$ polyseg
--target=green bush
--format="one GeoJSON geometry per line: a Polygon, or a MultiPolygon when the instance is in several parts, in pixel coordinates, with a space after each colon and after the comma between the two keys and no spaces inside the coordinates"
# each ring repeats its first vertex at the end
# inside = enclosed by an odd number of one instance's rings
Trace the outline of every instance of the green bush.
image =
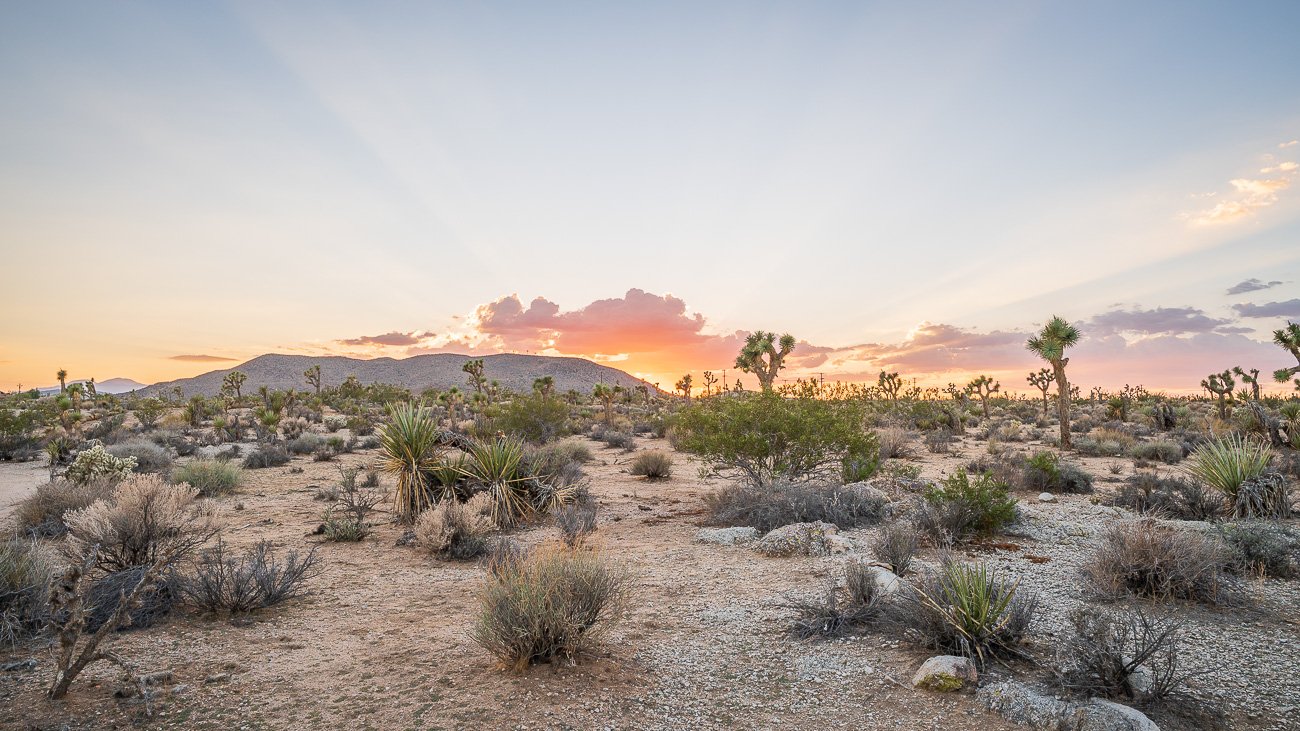
{"type": "Polygon", "coordinates": [[[1022,478],[1023,486],[1028,489],[1058,493],[1090,493],[1093,489],[1093,481],[1091,476],[1076,465],[1062,460],[1055,452],[1043,451],[1035,454],[1026,461],[1022,478]]]}
{"type": "Polygon", "coordinates": [[[810,397],[787,398],[775,393],[744,393],[698,400],[678,414],[675,429],[677,446],[682,450],[702,457],[717,470],[738,474],[752,485],[767,485],[779,480],[803,480],[835,474],[850,481],[859,481],[871,475],[880,459],[876,436],[864,428],[864,405],[857,401],[840,401],[810,397]]]}
{"type": "Polygon", "coordinates": [[[242,471],[238,466],[226,461],[214,460],[194,460],[175,469],[171,477],[174,483],[186,483],[198,491],[200,495],[208,497],[227,494],[235,489],[242,480],[242,471]]]}
{"type": "Polygon", "coordinates": [[[528,397],[521,397],[501,406],[496,421],[498,427],[508,433],[522,438],[531,443],[542,444],[552,441],[564,435],[569,414],[569,408],[561,399],[534,394],[528,397]]]}
{"type": "Polygon", "coordinates": [[[1129,452],[1130,457],[1137,459],[1162,462],[1166,464],[1176,464],[1184,459],[1184,452],[1181,444],[1170,440],[1156,440],[1135,445],[1129,452]]]}
{"type": "MultiPolygon", "coordinates": [[[[1008,485],[987,473],[980,474],[972,481],[964,469],[960,469],[925,492],[924,500],[931,505],[963,519],[942,526],[949,540],[961,540],[972,534],[992,535],[1016,520],[1018,513],[1016,499],[1010,496],[1008,485]]],[[[923,520],[922,527],[934,528],[923,520]]]]}

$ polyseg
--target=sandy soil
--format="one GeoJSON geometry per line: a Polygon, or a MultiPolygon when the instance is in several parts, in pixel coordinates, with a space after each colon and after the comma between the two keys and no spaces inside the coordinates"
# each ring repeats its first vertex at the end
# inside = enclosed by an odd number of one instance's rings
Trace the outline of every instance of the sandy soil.
{"type": "Polygon", "coordinates": [[[0,462],[0,524],[4,523],[11,513],[12,505],[34,491],[36,487],[48,481],[49,472],[41,461],[21,462],[0,462]]]}
{"type": "MultiPolygon", "coordinates": [[[[395,546],[402,529],[385,522],[362,544],[331,544],[309,535],[319,523],[324,504],[313,499],[314,487],[338,480],[338,464],[360,464],[374,458],[373,452],[348,455],[333,464],[295,458],[296,475],[288,467],[247,472],[247,482],[236,495],[221,498],[228,542],[241,546],[268,538],[279,548],[319,547],[323,570],[311,583],[312,595],[258,613],[241,623],[180,612],[157,627],[119,634],[112,645],[147,671],[171,669],[175,685],[147,720],[138,704],[113,698],[119,674],[107,663],[91,666],[63,702],[47,702],[41,694],[52,668],[46,651],[30,648],[0,655],[0,662],[33,657],[36,669],[0,673],[0,727],[8,729],[159,729],[756,728],[928,729],[997,731],[1015,727],[979,706],[969,694],[942,695],[913,690],[907,680],[928,654],[878,634],[830,642],[800,642],[787,635],[789,612],[778,605],[786,592],[814,593],[839,574],[844,557],[767,559],[746,548],[697,544],[703,494],[723,483],[698,476],[698,466],[679,453],[673,480],[649,484],[625,474],[630,455],[594,447],[598,458],[586,468],[601,506],[598,540],[609,556],[626,564],[636,575],[636,600],[627,618],[608,633],[595,654],[574,667],[539,666],[520,676],[504,672],[468,637],[481,570],[473,564],[435,560],[413,547],[395,546]]],[[[1021,571],[1042,571],[1034,557],[1047,549],[1030,545],[997,554],[997,561],[1021,571]]],[[[982,445],[969,445],[963,454],[924,457],[924,475],[936,477],[975,455],[982,445]]],[[[528,544],[555,539],[558,529],[546,523],[517,533],[528,544]]],[[[1241,728],[1280,728],[1272,711],[1258,723],[1240,718],[1241,728]]],[[[1079,512],[1097,509],[1087,496],[1069,496],[1064,503],[1079,512]]],[[[1090,460],[1089,471],[1101,476],[1110,460],[1090,460]]],[[[872,528],[846,533],[863,544],[872,528]]],[[[639,441],[639,448],[667,448],[662,441],[639,441]]],[[[1294,626],[1282,632],[1288,643],[1300,636],[1294,626]]]]}

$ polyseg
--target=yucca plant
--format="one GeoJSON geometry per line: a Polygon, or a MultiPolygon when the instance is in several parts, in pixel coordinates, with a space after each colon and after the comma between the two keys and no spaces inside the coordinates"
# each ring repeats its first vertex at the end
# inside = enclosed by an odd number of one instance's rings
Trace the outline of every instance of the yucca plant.
{"type": "Polygon", "coordinates": [[[389,405],[389,421],[380,432],[381,466],[384,471],[395,476],[394,510],[402,520],[410,522],[421,512],[433,505],[434,497],[430,488],[430,474],[442,463],[438,453],[439,431],[437,422],[424,405],[402,403],[389,405]]]}
{"type": "Polygon", "coordinates": [[[520,523],[535,510],[530,500],[527,483],[530,479],[524,464],[526,453],[525,445],[521,440],[509,438],[473,442],[469,445],[467,459],[452,467],[476,484],[485,488],[491,500],[493,521],[501,528],[510,528],[520,523]]]}
{"type": "Polygon", "coordinates": [[[1212,439],[1194,450],[1187,461],[1187,470],[1189,474],[1221,492],[1230,503],[1236,504],[1240,488],[1246,481],[1259,477],[1267,470],[1272,458],[1272,449],[1268,444],[1241,436],[1234,432],[1212,439]]]}
{"type": "Polygon", "coordinates": [[[1021,655],[1018,644],[1026,632],[1036,608],[1036,600],[1017,594],[1018,582],[1007,583],[984,564],[969,565],[946,559],[939,572],[910,587],[893,610],[892,622],[902,626],[906,637],[922,645],[943,651],[959,653],[974,660],[981,666],[997,655],[1021,655]]]}

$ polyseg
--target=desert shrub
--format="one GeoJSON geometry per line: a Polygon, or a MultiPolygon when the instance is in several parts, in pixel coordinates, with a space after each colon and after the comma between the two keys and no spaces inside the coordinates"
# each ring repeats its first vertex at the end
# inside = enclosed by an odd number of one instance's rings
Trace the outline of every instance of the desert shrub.
{"type": "Polygon", "coordinates": [[[266,444],[260,444],[256,450],[245,457],[242,464],[245,469],[261,469],[282,466],[292,460],[287,450],[282,445],[266,444]]]}
{"type": "Polygon", "coordinates": [[[638,454],[633,460],[629,470],[630,474],[634,476],[641,476],[651,480],[670,478],[674,459],[666,452],[658,450],[649,450],[638,454]]]}
{"type": "Polygon", "coordinates": [[[8,648],[41,629],[44,624],[47,612],[46,602],[52,571],[36,542],[15,538],[0,542],[0,648],[8,648]]]}
{"type": "Polygon", "coordinates": [[[992,535],[1017,519],[1016,499],[1010,496],[1007,485],[987,473],[980,474],[972,481],[964,469],[960,469],[925,492],[924,503],[936,509],[929,516],[923,508],[918,515],[918,525],[939,544],[962,540],[973,534],[992,535]]]}
{"type": "Polygon", "coordinates": [[[492,654],[505,666],[520,671],[532,663],[575,659],[597,632],[621,615],[629,595],[629,575],[622,569],[612,565],[597,551],[536,550],[520,560],[499,566],[497,571],[488,575],[479,593],[479,610],[471,635],[473,640],[492,654]]]}
{"type": "Polygon", "coordinates": [[[64,519],[67,513],[86,507],[100,499],[111,496],[116,484],[105,479],[83,485],[67,482],[52,482],[38,487],[32,494],[15,504],[13,511],[15,526],[25,534],[35,537],[59,537],[68,531],[64,519]]]}
{"type": "Polygon", "coordinates": [[[74,483],[83,485],[96,480],[121,481],[132,473],[136,463],[133,457],[118,458],[109,453],[102,445],[97,444],[79,454],[65,472],[66,479],[74,483]]]}
{"type": "Polygon", "coordinates": [[[900,629],[905,639],[921,646],[947,653],[964,655],[982,665],[994,657],[1023,655],[1019,645],[1031,623],[1037,607],[1037,600],[1018,591],[1018,583],[1003,580],[995,570],[984,564],[968,565],[947,558],[939,569],[903,586],[887,613],[889,623],[900,629]]]}
{"type": "Polygon", "coordinates": [[[678,413],[675,429],[678,448],[704,458],[717,471],[737,473],[752,485],[767,485],[779,480],[798,481],[827,476],[839,471],[849,482],[869,478],[880,461],[876,435],[863,429],[864,405],[856,401],[836,401],[811,397],[786,398],[774,393],[752,393],[719,398],[702,399],[678,413]]]}
{"type": "Polygon", "coordinates": [[[241,614],[274,605],[306,593],[306,582],[319,571],[315,547],[305,555],[296,550],[289,550],[278,559],[269,541],[262,541],[240,553],[232,552],[223,541],[219,540],[212,547],[201,551],[195,563],[193,573],[180,582],[180,590],[188,601],[202,611],[241,614]]]}
{"type": "Polygon", "coordinates": [[[481,567],[490,575],[498,578],[512,571],[530,554],[529,550],[514,538],[506,536],[498,536],[488,540],[486,549],[480,560],[481,567]]]}
{"type": "Polygon", "coordinates": [[[787,595],[782,606],[796,612],[791,628],[792,633],[801,640],[816,637],[839,637],[858,629],[872,625],[882,614],[885,602],[874,576],[865,565],[855,562],[845,564],[845,583],[842,588],[834,583],[829,584],[821,595],[811,598],[804,598],[787,595]]]}
{"type": "Polygon", "coordinates": [[[208,497],[228,494],[238,487],[243,477],[240,467],[227,461],[215,460],[194,460],[175,469],[171,476],[173,482],[188,484],[197,490],[200,495],[208,497]]]}
{"type": "MultiPolygon", "coordinates": [[[[1242,485],[1265,475],[1272,458],[1272,450],[1267,444],[1231,433],[1210,440],[1197,447],[1189,456],[1186,468],[1191,475],[1221,492],[1232,507],[1235,517],[1251,518],[1264,516],[1239,514],[1251,510],[1251,493],[1243,504],[1239,504],[1239,492],[1242,485]]],[[[1282,502],[1286,503],[1284,484],[1282,502]]],[[[1282,506],[1272,505],[1275,510],[1282,506]]]]}
{"type": "Polygon", "coordinates": [[[313,453],[324,444],[325,440],[321,435],[310,432],[305,432],[294,438],[288,440],[285,444],[287,451],[296,455],[305,455],[313,453]]]}
{"type": "Polygon", "coordinates": [[[354,416],[348,417],[346,421],[346,426],[350,433],[355,436],[367,436],[375,433],[375,426],[371,420],[366,416],[354,416]]]}
{"type": "Polygon", "coordinates": [[[337,432],[347,426],[347,421],[345,418],[337,416],[331,416],[323,419],[323,424],[327,431],[331,433],[337,432]]]}
{"type": "Polygon", "coordinates": [[[454,499],[447,499],[440,502],[434,509],[425,511],[417,520],[414,527],[417,543],[433,554],[460,560],[475,558],[483,554],[487,549],[486,534],[490,527],[484,519],[480,501],[476,500],[468,504],[463,504],[454,499]]]}
{"type": "Polygon", "coordinates": [[[304,434],[308,433],[309,424],[305,419],[301,418],[285,419],[280,424],[280,430],[284,438],[287,442],[291,442],[301,438],[304,434]]]}
{"type": "Polygon", "coordinates": [[[87,556],[97,545],[97,566],[108,573],[144,566],[171,562],[184,556],[214,536],[218,528],[211,515],[194,504],[198,491],[186,484],[170,485],[156,474],[133,476],[118,485],[110,498],[99,500],[87,507],[64,514],[64,521],[68,528],[66,550],[71,557],[87,556]]]}
{"type": "Polygon", "coordinates": [[[1175,464],[1183,460],[1184,454],[1182,444],[1165,439],[1135,444],[1129,451],[1129,456],[1136,459],[1162,462],[1166,464],[1175,464]]]}
{"type": "Polygon", "coordinates": [[[1099,697],[1142,702],[1156,701],[1166,697],[1184,684],[1189,674],[1178,666],[1182,625],[1175,619],[1155,616],[1141,609],[1130,609],[1112,612],[1086,607],[1075,610],[1070,617],[1071,629],[1057,646],[1057,658],[1052,670],[1055,685],[1068,695],[1083,698],[1099,697]]]}
{"type": "Polygon", "coordinates": [[[572,548],[581,545],[587,536],[595,531],[597,524],[597,504],[590,494],[583,492],[584,499],[576,500],[562,506],[555,511],[556,522],[561,532],[562,539],[566,545],[572,548]]]}
{"type": "Polygon", "coordinates": [[[1271,518],[1286,518],[1292,513],[1292,505],[1286,477],[1279,472],[1267,472],[1244,481],[1238,486],[1232,508],[1233,518],[1244,519],[1271,518]]]}
{"type": "Polygon", "coordinates": [[[893,573],[901,577],[907,575],[918,547],[917,532],[915,525],[895,522],[885,526],[870,546],[873,556],[878,560],[888,565],[893,573]]]}
{"type": "Polygon", "coordinates": [[[334,502],[326,511],[324,517],[324,534],[327,540],[338,542],[353,542],[362,540],[370,534],[369,516],[379,504],[387,499],[387,494],[380,489],[356,485],[355,473],[350,481],[345,474],[343,482],[333,494],[334,502]]]}
{"type": "MultiPolygon", "coordinates": [[[[88,591],[88,610],[85,616],[85,631],[94,632],[111,619],[118,608],[124,593],[129,594],[145,577],[148,567],[141,566],[113,572],[103,576],[91,584],[88,591]]],[[[153,586],[143,593],[134,606],[127,611],[128,622],[118,630],[146,628],[155,624],[170,614],[179,596],[179,581],[175,572],[168,571],[151,578],[153,586]]]]}
{"type": "Polygon", "coordinates": [[[1125,507],[1145,515],[1184,520],[1205,521],[1214,520],[1224,512],[1224,502],[1222,496],[1198,483],[1178,478],[1163,478],[1151,473],[1140,473],[1131,477],[1112,500],[1111,504],[1125,507]]]}
{"type": "Polygon", "coordinates": [[[607,430],[602,433],[600,441],[603,441],[607,447],[621,449],[625,451],[632,451],[635,447],[635,440],[634,436],[631,432],[616,430],[607,430]]]}
{"type": "Polygon", "coordinates": [[[1178,599],[1214,604],[1226,601],[1230,595],[1230,586],[1227,574],[1229,555],[1223,544],[1217,539],[1186,530],[1177,530],[1162,526],[1149,519],[1115,524],[1104,533],[1098,546],[1083,568],[1085,576],[1099,593],[1113,598],[1129,594],[1160,600],[1178,599]]]}
{"type": "Polygon", "coordinates": [[[1233,562],[1239,571],[1277,578],[1294,578],[1300,575],[1300,531],[1287,526],[1267,521],[1257,520],[1228,524],[1221,527],[1221,534],[1233,557],[1233,562]]]}
{"type": "Polygon", "coordinates": [[[135,460],[133,470],[138,473],[147,472],[166,472],[170,470],[173,463],[171,455],[167,449],[151,442],[137,440],[113,445],[108,448],[109,454],[120,459],[131,458],[135,460]]]}
{"type": "Polygon", "coordinates": [[[534,394],[527,397],[516,398],[501,407],[496,419],[497,426],[509,434],[517,436],[535,444],[543,444],[564,435],[569,415],[569,408],[565,402],[558,398],[534,394]]]}
{"type": "Polygon", "coordinates": [[[913,434],[905,429],[894,427],[887,427],[875,431],[879,447],[879,458],[882,460],[909,457],[912,453],[913,434]]]}
{"type": "Polygon", "coordinates": [[[1026,489],[1059,493],[1090,493],[1093,489],[1093,481],[1091,476],[1076,465],[1062,460],[1059,455],[1053,452],[1043,451],[1035,454],[1029,458],[1025,464],[1021,483],[1026,489]]]}
{"type": "Polygon", "coordinates": [[[951,450],[951,446],[955,439],[950,431],[946,428],[940,428],[926,433],[923,440],[927,451],[933,454],[948,454],[951,450]]]}
{"type": "Polygon", "coordinates": [[[856,485],[777,484],[764,487],[757,487],[745,484],[732,484],[706,495],[704,500],[711,524],[730,526],[749,526],[763,532],[794,523],[824,521],[844,528],[879,522],[886,513],[885,501],[875,493],[856,485]]]}

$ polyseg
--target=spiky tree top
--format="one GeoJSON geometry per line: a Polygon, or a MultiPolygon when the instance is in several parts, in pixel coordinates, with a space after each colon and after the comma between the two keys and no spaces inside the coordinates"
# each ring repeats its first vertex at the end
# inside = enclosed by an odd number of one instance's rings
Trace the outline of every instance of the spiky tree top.
{"type": "Polygon", "coordinates": [[[1043,368],[1036,372],[1030,373],[1027,378],[1027,382],[1045,393],[1055,381],[1055,375],[1051,369],[1043,368]]]}
{"type": "Polygon", "coordinates": [[[1221,373],[1209,375],[1206,379],[1202,380],[1201,385],[1204,389],[1221,398],[1227,395],[1230,395],[1235,387],[1235,382],[1231,370],[1226,370],[1221,373]]]}
{"type": "Polygon", "coordinates": [[[1061,367],[1068,365],[1069,360],[1064,354],[1066,348],[1076,345],[1081,336],[1080,330],[1059,316],[1053,316],[1039,333],[1027,340],[1026,347],[1044,360],[1061,367]]]}
{"type": "Polygon", "coordinates": [[[791,334],[783,334],[778,338],[773,332],[756,331],[748,336],[745,344],[735,362],[735,367],[747,373],[753,373],[757,376],[764,391],[770,391],[776,376],[783,365],[783,361],[796,347],[796,339],[791,334]]]}
{"type": "MultiPolygon", "coordinates": [[[[1274,331],[1274,343],[1286,350],[1300,362],[1300,324],[1288,320],[1287,327],[1274,331]]],[[[1300,365],[1276,370],[1273,375],[1277,382],[1285,382],[1293,376],[1300,372],[1300,365]]]]}

